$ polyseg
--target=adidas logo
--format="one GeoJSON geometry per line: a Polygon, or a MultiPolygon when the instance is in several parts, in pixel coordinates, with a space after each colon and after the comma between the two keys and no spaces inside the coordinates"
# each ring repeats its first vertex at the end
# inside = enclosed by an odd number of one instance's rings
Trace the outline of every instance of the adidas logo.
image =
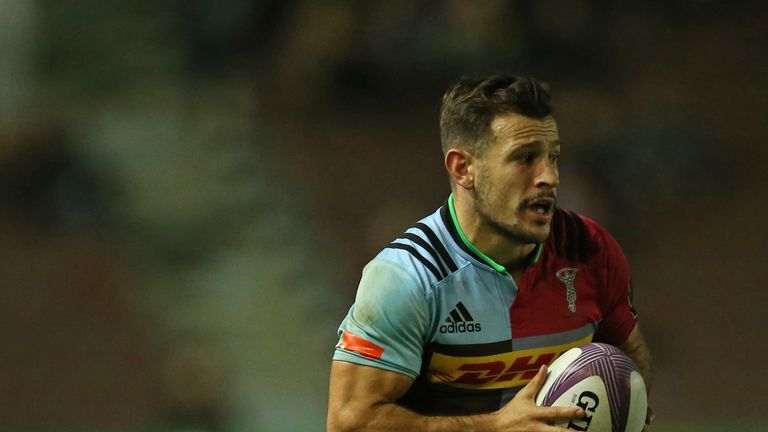
{"type": "Polygon", "coordinates": [[[460,333],[477,332],[481,331],[481,327],[480,323],[475,322],[472,316],[463,304],[462,302],[458,302],[454,308],[450,311],[449,315],[445,320],[446,324],[442,324],[439,328],[440,333],[460,333]]]}

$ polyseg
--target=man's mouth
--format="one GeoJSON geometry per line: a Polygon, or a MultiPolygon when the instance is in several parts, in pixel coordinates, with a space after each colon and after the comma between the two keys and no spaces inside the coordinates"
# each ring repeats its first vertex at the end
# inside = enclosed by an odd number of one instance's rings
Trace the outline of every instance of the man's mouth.
{"type": "Polygon", "coordinates": [[[547,197],[548,198],[538,198],[531,201],[527,203],[527,208],[531,209],[534,212],[539,215],[546,216],[550,215],[553,211],[555,204],[555,199],[547,197]]]}

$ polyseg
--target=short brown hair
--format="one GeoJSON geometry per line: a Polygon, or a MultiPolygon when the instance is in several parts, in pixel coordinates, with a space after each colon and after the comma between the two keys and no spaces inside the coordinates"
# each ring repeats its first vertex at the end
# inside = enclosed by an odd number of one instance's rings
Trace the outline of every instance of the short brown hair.
{"type": "Polygon", "coordinates": [[[464,148],[477,155],[482,154],[490,137],[490,126],[496,116],[506,113],[516,113],[535,118],[543,118],[551,114],[550,95],[549,86],[544,82],[532,78],[503,75],[493,75],[483,78],[462,77],[460,81],[449,88],[443,96],[440,118],[440,124],[442,148],[444,153],[453,148],[464,148]]]}

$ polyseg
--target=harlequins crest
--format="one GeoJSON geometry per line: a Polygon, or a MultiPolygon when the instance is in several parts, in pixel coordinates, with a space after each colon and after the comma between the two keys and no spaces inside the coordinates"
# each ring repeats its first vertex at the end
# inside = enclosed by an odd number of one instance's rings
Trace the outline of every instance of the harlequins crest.
{"type": "Polygon", "coordinates": [[[566,267],[561,269],[556,272],[556,276],[566,285],[567,293],[568,309],[572,312],[576,312],[576,294],[574,285],[574,281],[578,273],[579,269],[577,268],[566,267]]]}

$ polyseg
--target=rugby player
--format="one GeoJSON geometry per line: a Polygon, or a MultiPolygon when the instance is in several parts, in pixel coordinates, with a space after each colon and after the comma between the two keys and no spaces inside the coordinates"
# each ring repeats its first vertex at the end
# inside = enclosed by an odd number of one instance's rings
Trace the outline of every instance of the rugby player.
{"type": "Polygon", "coordinates": [[[364,269],[355,301],[341,327],[330,375],[328,431],[556,431],[553,422],[581,418],[585,413],[579,408],[535,406],[534,398],[546,378],[546,366],[565,350],[591,341],[609,343],[621,348],[637,363],[650,388],[650,354],[637,323],[637,315],[632,305],[628,264],[618,242],[597,222],[556,206],[561,145],[547,85],[532,78],[496,75],[479,79],[464,78],[444,94],[440,120],[444,164],[450,176],[452,193],[438,210],[412,226],[381,251],[364,269]]]}

